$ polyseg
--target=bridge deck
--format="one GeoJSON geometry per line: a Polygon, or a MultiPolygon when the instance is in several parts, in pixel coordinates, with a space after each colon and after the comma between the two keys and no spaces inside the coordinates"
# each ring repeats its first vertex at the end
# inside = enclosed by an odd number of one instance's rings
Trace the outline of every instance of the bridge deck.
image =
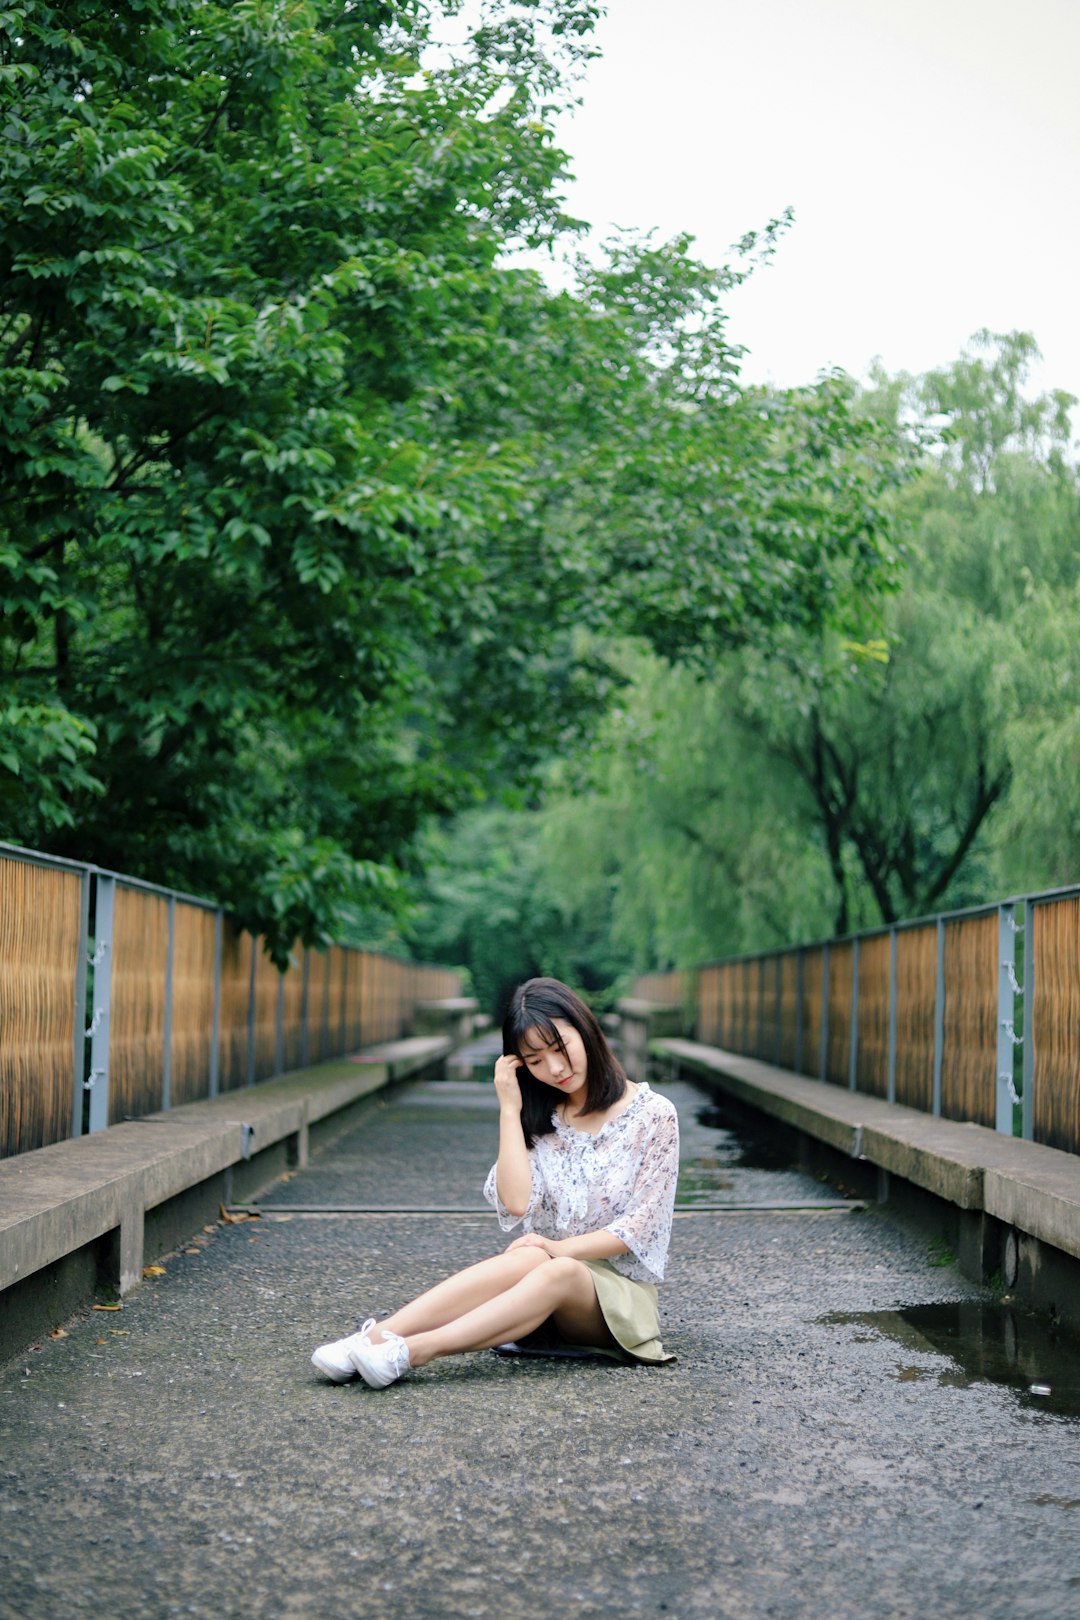
{"type": "Polygon", "coordinates": [[[114,1312],[87,1312],[0,1375],[0,1616],[166,1617],[474,1617],[531,1620],[537,1615],[715,1617],[1075,1615],[1080,1591],[1080,1471],[1074,1423],[992,1383],[969,1382],[915,1333],[902,1345],[867,1328],[823,1320],[930,1301],[986,1298],[878,1212],[759,1207],[827,1199],[829,1190],[788,1170],[741,1164],[725,1135],[694,1118],[705,1099],[686,1084],[673,1089],[684,1121],[687,1168],[663,1310],[665,1340],[680,1358],[673,1368],[625,1368],[599,1361],[512,1360],[485,1353],[439,1363],[384,1392],[322,1384],[307,1364],[312,1345],[505,1242],[476,1200],[476,1184],[494,1152],[492,1094],[433,1084],[372,1098],[366,1122],[265,1196],[278,1212],[204,1232],[114,1312]],[[299,1214],[299,1209],[331,1205],[461,1208],[463,1214],[299,1214]]]}

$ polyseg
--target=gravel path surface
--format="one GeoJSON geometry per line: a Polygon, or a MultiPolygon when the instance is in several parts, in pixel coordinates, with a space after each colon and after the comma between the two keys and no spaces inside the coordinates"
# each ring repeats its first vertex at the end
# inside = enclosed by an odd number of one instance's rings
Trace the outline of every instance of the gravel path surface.
{"type": "MultiPolygon", "coordinates": [[[[307,1362],[313,1345],[503,1245],[491,1215],[282,1215],[210,1229],[115,1312],[87,1312],[0,1374],[0,1615],[26,1620],[93,1615],[118,1620],[186,1615],[243,1620],[441,1617],[520,1620],[549,1615],[702,1617],[1080,1617],[1080,1434],[1077,1426],[987,1382],[957,1388],[946,1357],[823,1316],[985,1296],[879,1213],[687,1210],[680,1212],[662,1304],[665,1341],[680,1357],[675,1367],[623,1368],[604,1361],[511,1360],[487,1352],[438,1363],[386,1391],[323,1384],[307,1362]]],[[[372,1106],[370,1121],[274,1191],[278,1199],[409,1204],[468,1202],[493,1153],[493,1118],[485,1101],[414,1087],[372,1106]]],[[[737,1147],[693,1118],[704,1099],[678,1087],[691,1182],[706,1172],[732,1183],[709,1196],[765,1201],[828,1191],[791,1171],[739,1167],[737,1147]]]]}

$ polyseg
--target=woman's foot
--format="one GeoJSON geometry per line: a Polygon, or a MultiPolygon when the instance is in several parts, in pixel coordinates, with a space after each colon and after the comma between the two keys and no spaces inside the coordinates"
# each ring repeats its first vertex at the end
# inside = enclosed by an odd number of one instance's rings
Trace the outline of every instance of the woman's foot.
{"type": "Polygon", "coordinates": [[[386,1331],[380,1342],[375,1343],[364,1332],[342,1343],[349,1346],[348,1359],[352,1369],[359,1374],[370,1387],[381,1388],[405,1376],[412,1366],[408,1345],[400,1335],[386,1331]]]}
{"type": "Polygon", "coordinates": [[[375,1327],[375,1319],[368,1319],[358,1332],[343,1339],[317,1347],[311,1358],[312,1364],[327,1378],[336,1383],[344,1383],[356,1377],[358,1369],[350,1359],[350,1351],[369,1342],[369,1334],[375,1327]]]}

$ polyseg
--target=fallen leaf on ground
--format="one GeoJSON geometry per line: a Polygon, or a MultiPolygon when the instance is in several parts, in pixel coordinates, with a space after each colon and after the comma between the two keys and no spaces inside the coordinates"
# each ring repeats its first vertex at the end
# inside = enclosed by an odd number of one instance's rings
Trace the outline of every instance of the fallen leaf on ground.
{"type": "Polygon", "coordinates": [[[96,1304],[92,1306],[92,1311],[107,1312],[119,1312],[125,1307],[120,1303],[114,1304],[96,1304]]]}
{"type": "Polygon", "coordinates": [[[109,1333],[113,1336],[128,1336],[130,1330],[124,1330],[112,1329],[109,1333]]]}
{"type": "Polygon", "coordinates": [[[100,1338],[95,1341],[96,1345],[101,1346],[107,1346],[108,1340],[104,1338],[100,1338]]]}
{"type": "Polygon", "coordinates": [[[216,1226],[212,1225],[203,1226],[203,1232],[209,1234],[214,1234],[216,1231],[216,1226]]]}
{"type": "Polygon", "coordinates": [[[166,1267],[159,1265],[150,1265],[143,1267],[142,1274],[144,1278],[166,1275],[166,1267]]]}
{"type": "Polygon", "coordinates": [[[50,1338],[55,1339],[62,1339],[69,1336],[68,1331],[61,1327],[57,1327],[50,1331],[50,1338]]]}
{"type": "Polygon", "coordinates": [[[184,1250],[183,1252],[188,1255],[197,1255],[201,1253],[200,1249],[196,1247],[191,1247],[184,1250]]]}

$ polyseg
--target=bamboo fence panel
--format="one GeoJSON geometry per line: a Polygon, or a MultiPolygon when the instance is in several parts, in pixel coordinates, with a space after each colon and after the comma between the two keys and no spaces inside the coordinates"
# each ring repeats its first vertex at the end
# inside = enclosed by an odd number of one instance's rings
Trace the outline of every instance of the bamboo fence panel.
{"type": "Polygon", "coordinates": [[[340,1054],[345,1055],[353,1051],[358,1043],[354,1039],[354,1013],[356,962],[357,952],[348,948],[342,948],[342,957],[340,1054]]]}
{"type": "Polygon", "coordinates": [[[361,980],[361,995],[363,1038],[363,1044],[367,1046],[375,1043],[378,1039],[377,1031],[379,1026],[378,1001],[378,961],[373,952],[363,952],[362,957],[361,980]]]}
{"type": "Polygon", "coordinates": [[[350,1036],[349,1040],[350,1050],[355,1050],[365,1044],[365,987],[366,953],[354,949],[350,954],[350,999],[349,1020],[350,1036]]]}
{"type": "Polygon", "coordinates": [[[116,884],[113,932],[109,1059],[109,1124],[155,1112],[163,1107],[166,972],[168,948],[168,902],[164,896],[116,884]]]}
{"type": "Polygon", "coordinates": [[[634,980],[633,993],[634,997],[665,1005],[682,1005],[689,989],[689,975],[682,971],[669,971],[643,975],[634,980]]]}
{"type": "Polygon", "coordinates": [[[247,1076],[248,1018],[252,940],[250,935],[237,929],[227,917],[223,928],[221,973],[219,1033],[219,1089],[223,1092],[244,1086],[247,1076]]]}
{"type": "Polygon", "coordinates": [[[282,980],[282,1050],[284,1071],[288,1072],[300,1068],[303,1062],[304,980],[304,951],[300,941],[295,941],[290,954],[289,966],[282,980]]]}
{"type": "Polygon", "coordinates": [[[722,966],[721,1019],[720,1041],[723,1047],[734,1052],[740,1051],[743,1023],[741,1005],[741,963],[729,962],[722,966]]]}
{"type": "Polygon", "coordinates": [[[796,1064],[796,1051],[799,1017],[799,959],[797,951],[787,951],[780,958],[780,1022],[778,1056],[780,1065],[794,1071],[796,1064]]]}
{"type": "Polygon", "coordinates": [[[1071,896],[1034,905],[1032,917],[1034,939],[1026,944],[1033,953],[1034,979],[1033,1027],[1034,1053],[1033,1137],[1036,1141],[1073,1153],[1080,1152],[1080,896],[1071,896]]]}
{"type": "Polygon", "coordinates": [[[372,1044],[374,1040],[373,1029],[373,983],[374,977],[371,953],[364,951],[359,951],[358,995],[359,1009],[360,1043],[365,1046],[372,1044]]]}
{"type": "Polygon", "coordinates": [[[763,973],[763,963],[759,957],[746,963],[744,980],[746,987],[746,1023],[745,1050],[750,1057],[758,1058],[762,1056],[761,1048],[764,992],[763,973]]]}
{"type": "Polygon", "coordinates": [[[254,1062],[248,1071],[255,1082],[268,1078],[278,1072],[277,1049],[277,1014],[280,973],[264,949],[264,939],[261,935],[255,943],[254,1019],[252,1033],[254,1045],[254,1062]]]}
{"type": "Polygon", "coordinates": [[[175,908],[172,995],[171,1056],[171,1101],[174,1106],[194,1101],[208,1096],[214,997],[215,913],[206,909],[178,901],[175,908]]]}
{"type": "Polygon", "coordinates": [[[853,944],[848,941],[831,945],[830,949],[827,1015],[828,1019],[825,1079],[834,1084],[848,1086],[850,1077],[850,1050],[853,992],[853,944]]]}
{"type": "Polygon", "coordinates": [[[308,952],[309,974],[308,1003],[308,1062],[314,1064],[325,1060],[328,1055],[329,957],[325,950],[312,950],[308,952]]]}
{"type": "Polygon", "coordinates": [[[716,1045],[720,1043],[719,1029],[721,981],[722,970],[713,964],[702,968],[698,976],[696,1028],[697,1038],[705,1044],[716,1045]]]}
{"type": "Polygon", "coordinates": [[[365,1045],[376,1044],[383,1039],[383,1024],[381,960],[374,952],[367,952],[365,956],[364,978],[366,1011],[364,1041],[365,1045]]]}
{"type": "Polygon", "coordinates": [[[820,1051],[822,1020],[822,993],[825,956],[823,946],[808,947],[803,953],[802,1040],[800,1072],[809,1077],[820,1078],[820,1051]]]}
{"type": "Polygon", "coordinates": [[[70,1137],[73,1111],[75,1019],[85,1017],[85,1009],[74,1006],[81,930],[82,875],[0,856],[0,1030],[0,1157],[21,1153],[70,1137]]]}
{"type": "Polygon", "coordinates": [[[393,956],[387,964],[390,970],[390,998],[392,998],[392,1025],[390,1025],[390,1040],[400,1040],[405,1032],[405,1022],[409,1012],[406,1008],[406,979],[409,975],[404,962],[399,962],[393,956]]]}
{"type": "Polygon", "coordinates": [[[895,1100],[899,1103],[928,1112],[932,1109],[935,1030],[935,1012],[937,957],[937,926],[931,925],[898,930],[897,936],[895,1100]]]}
{"type": "Polygon", "coordinates": [[[734,996],[733,1051],[745,1055],[749,1055],[750,1049],[749,1043],[752,1024],[750,973],[751,964],[744,960],[735,964],[734,985],[734,996]]]}
{"type": "Polygon", "coordinates": [[[998,981],[998,913],[945,921],[945,998],[942,1068],[942,1116],[977,1123],[994,1128],[996,1121],[998,981]]]}
{"type": "Polygon", "coordinates": [[[346,955],[341,946],[331,946],[327,952],[328,1000],[327,1058],[340,1057],[345,1049],[343,1022],[345,1002],[343,975],[346,970],[346,955]]]}
{"type": "Polygon", "coordinates": [[[888,1091],[888,1069],[891,941],[889,934],[876,934],[861,939],[859,959],[859,986],[857,1016],[857,1084],[859,1092],[886,1098],[888,1091]]]}
{"type": "Polygon", "coordinates": [[[726,965],[728,1022],[724,1043],[725,1047],[735,1053],[742,1053],[745,1025],[743,962],[734,960],[726,965]]]}
{"type": "Polygon", "coordinates": [[[388,958],[380,957],[380,964],[382,1036],[384,1042],[396,1038],[396,987],[392,963],[388,958]]]}

